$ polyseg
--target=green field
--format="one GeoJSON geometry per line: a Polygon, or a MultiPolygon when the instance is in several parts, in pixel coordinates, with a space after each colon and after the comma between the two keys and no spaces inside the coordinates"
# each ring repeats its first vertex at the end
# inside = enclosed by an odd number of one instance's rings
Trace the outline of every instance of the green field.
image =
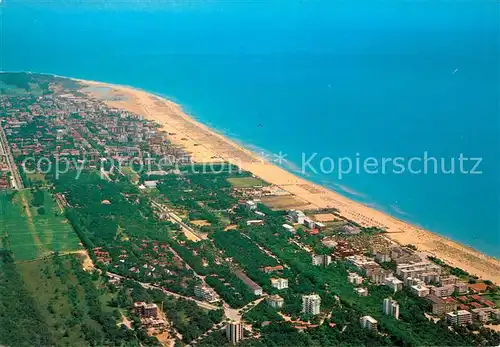
{"type": "Polygon", "coordinates": [[[0,194],[0,239],[1,247],[10,249],[13,254],[16,261],[33,260],[51,253],[54,251],[65,252],[71,252],[83,249],[77,236],[57,205],[54,202],[50,193],[46,191],[43,192],[44,196],[43,209],[38,208],[31,206],[32,194],[28,189],[20,192],[5,192],[0,194]]]}
{"type": "Polygon", "coordinates": [[[39,183],[42,185],[47,185],[47,181],[45,177],[45,174],[39,173],[28,173],[30,174],[26,174],[27,178],[33,182],[39,183]]]}
{"type": "Polygon", "coordinates": [[[257,186],[265,186],[269,185],[265,182],[257,178],[253,177],[231,177],[233,178],[228,178],[227,181],[235,188],[249,188],[257,186]]]}

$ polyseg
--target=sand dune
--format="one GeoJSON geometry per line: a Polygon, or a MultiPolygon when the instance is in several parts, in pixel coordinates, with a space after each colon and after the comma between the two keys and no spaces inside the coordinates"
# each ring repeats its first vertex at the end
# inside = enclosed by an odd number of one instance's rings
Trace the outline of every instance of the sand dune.
{"type": "Polygon", "coordinates": [[[93,95],[106,101],[110,106],[127,110],[141,115],[147,119],[157,121],[166,132],[170,133],[169,139],[191,153],[193,160],[197,162],[211,162],[223,160],[235,164],[268,182],[276,185],[310,204],[310,206],[317,208],[336,207],[343,216],[365,226],[377,226],[386,229],[389,238],[399,243],[416,245],[420,250],[428,252],[444,260],[451,265],[459,267],[482,278],[491,280],[500,285],[500,262],[475,250],[428,231],[421,229],[357,202],[351,200],[334,191],[325,188],[298,177],[282,168],[266,161],[254,153],[219,134],[185,114],[178,105],[170,101],[133,88],[90,81],[80,81],[90,86],[107,88],[107,95],[103,95],[102,88],[95,92],[90,91],[93,95]]]}

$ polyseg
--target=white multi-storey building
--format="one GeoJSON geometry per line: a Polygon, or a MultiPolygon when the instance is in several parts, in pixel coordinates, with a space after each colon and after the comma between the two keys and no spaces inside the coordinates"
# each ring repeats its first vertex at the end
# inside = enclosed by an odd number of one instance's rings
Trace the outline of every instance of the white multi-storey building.
{"type": "Polygon", "coordinates": [[[321,299],[319,295],[315,294],[310,294],[312,295],[303,295],[302,298],[302,312],[306,314],[309,314],[316,315],[320,313],[320,309],[321,299]]]}
{"type": "Polygon", "coordinates": [[[388,315],[392,316],[399,320],[399,305],[396,301],[391,298],[387,298],[383,300],[383,312],[387,315],[388,315]]]}
{"type": "Polygon", "coordinates": [[[470,324],[472,321],[472,315],[469,311],[463,310],[457,310],[459,311],[454,311],[446,313],[446,322],[450,325],[463,325],[470,324]]]}
{"type": "Polygon", "coordinates": [[[360,323],[362,327],[368,329],[373,330],[377,330],[377,326],[378,322],[373,317],[369,316],[365,316],[360,318],[360,323]]]}
{"type": "Polygon", "coordinates": [[[279,290],[285,289],[288,288],[288,279],[280,278],[272,278],[270,279],[271,283],[271,286],[279,290]]]}
{"type": "Polygon", "coordinates": [[[330,265],[332,261],[332,259],[330,255],[312,255],[312,265],[319,266],[324,266],[326,267],[330,265]]]}
{"type": "Polygon", "coordinates": [[[228,323],[226,326],[226,336],[229,341],[233,344],[237,344],[243,337],[244,335],[244,331],[242,323],[233,321],[233,322],[228,323]]]}
{"type": "Polygon", "coordinates": [[[390,288],[395,292],[403,289],[403,281],[400,280],[392,276],[385,278],[384,284],[388,287],[390,288]]]}
{"type": "Polygon", "coordinates": [[[284,299],[278,295],[271,295],[266,298],[266,300],[267,304],[274,308],[279,308],[283,307],[284,303],[284,299]]]}
{"type": "Polygon", "coordinates": [[[348,282],[355,285],[359,285],[363,283],[363,277],[356,273],[351,273],[351,271],[348,275],[348,282]]]}

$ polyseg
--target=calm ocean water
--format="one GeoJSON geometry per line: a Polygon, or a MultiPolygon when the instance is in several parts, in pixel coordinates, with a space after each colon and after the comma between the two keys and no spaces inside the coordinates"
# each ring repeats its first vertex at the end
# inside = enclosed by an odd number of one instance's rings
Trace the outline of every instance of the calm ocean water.
{"type": "Polygon", "coordinates": [[[1,6],[1,69],[44,72],[129,85],[171,97],[201,121],[247,144],[276,153],[287,153],[287,159],[300,166],[302,153],[333,157],[405,157],[422,156],[425,151],[435,157],[482,157],[481,175],[349,174],[339,180],[337,174],[311,174],[310,178],[365,203],[495,256],[500,256],[500,118],[499,114],[500,76],[500,33],[499,4],[492,1],[446,1],[424,2],[378,1],[199,1],[42,1],[4,0],[1,6]]]}

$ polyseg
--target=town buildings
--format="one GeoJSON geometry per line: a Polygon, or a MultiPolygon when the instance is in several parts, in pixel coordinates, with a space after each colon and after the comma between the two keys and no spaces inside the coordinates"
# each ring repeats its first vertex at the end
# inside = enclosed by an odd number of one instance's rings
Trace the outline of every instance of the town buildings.
{"type": "Polygon", "coordinates": [[[158,315],[158,307],[156,304],[152,303],[153,304],[148,304],[144,302],[135,302],[133,306],[134,311],[140,318],[147,317],[151,317],[156,318],[158,315]]]}
{"type": "Polygon", "coordinates": [[[350,272],[348,274],[348,282],[355,285],[359,285],[363,283],[363,277],[356,273],[350,272]]]}
{"type": "Polygon", "coordinates": [[[369,293],[367,288],[355,288],[354,291],[360,296],[368,296],[368,292],[369,293]]]}
{"type": "Polygon", "coordinates": [[[261,226],[265,224],[264,220],[248,220],[246,223],[247,226],[261,226]]]}
{"type": "Polygon", "coordinates": [[[384,262],[390,262],[391,260],[390,254],[387,252],[379,252],[375,255],[375,259],[379,262],[381,263],[384,262]]]}
{"type": "Polygon", "coordinates": [[[500,309],[494,309],[489,307],[485,307],[483,308],[476,308],[471,310],[473,320],[478,322],[485,323],[493,319],[500,320],[500,309]]]}
{"type": "Polygon", "coordinates": [[[321,299],[319,295],[315,294],[310,294],[312,295],[303,295],[302,298],[302,312],[306,314],[316,315],[320,313],[320,309],[321,299]]]}
{"type": "Polygon", "coordinates": [[[429,288],[424,285],[421,284],[411,285],[410,290],[411,292],[420,297],[425,297],[430,294],[430,292],[429,288]]]}
{"type": "Polygon", "coordinates": [[[390,277],[386,277],[384,283],[386,286],[390,288],[395,292],[403,289],[403,281],[402,281],[395,277],[391,276],[390,277]]]}
{"type": "Polygon", "coordinates": [[[284,268],[282,265],[277,265],[275,266],[267,266],[262,268],[262,271],[265,273],[269,273],[277,271],[281,271],[285,269],[284,268]]]}
{"type": "Polygon", "coordinates": [[[457,309],[457,301],[450,297],[445,298],[441,298],[431,294],[426,297],[429,302],[431,303],[432,307],[432,313],[438,315],[442,315],[449,312],[453,311],[457,309]]]}
{"type": "Polygon", "coordinates": [[[255,201],[251,200],[250,201],[246,201],[245,204],[245,209],[248,211],[252,211],[257,209],[257,203],[255,201]]]}
{"type": "Polygon", "coordinates": [[[377,326],[378,322],[373,317],[369,316],[364,316],[360,318],[360,321],[361,327],[366,329],[373,330],[377,330],[377,326]]]}
{"type": "Polygon", "coordinates": [[[450,325],[464,325],[472,323],[472,315],[469,311],[463,310],[457,310],[459,311],[454,311],[446,313],[446,322],[450,325]]]}
{"type": "Polygon", "coordinates": [[[279,290],[285,289],[288,288],[288,279],[282,278],[272,278],[270,279],[271,283],[271,286],[279,290]]]}
{"type": "Polygon", "coordinates": [[[277,295],[271,295],[266,298],[266,301],[271,307],[275,308],[279,308],[283,307],[284,303],[284,300],[281,296],[277,295]]]}
{"type": "Polygon", "coordinates": [[[387,298],[383,300],[383,310],[384,314],[389,315],[395,317],[395,319],[399,319],[399,305],[396,301],[391,298],[387,298]]]}
{"type": "Polygon", "coordinates": [[[416,278],[420,279],[426,283],[433,282],[438,282],[442,270],[440,266],[433,263],[429,261],[422,261],[417,263],[406,263],[398,264],[396,270],[396,274],[402,278],[405,279],[409,277],[416,278]]]}
{"type": "Polygon", "coordinates": [[[330,265],[332,261],[332,260],[330,255],[312,255],[312,265],[318,266],[322,266],[326,267],[330,265]]]}
{"type": "Polygon", "coordinates": [[[304,224],[305,215],[302,211],[298,210],[291,210],[288,215],[288,218],[291,222],[300,224],[304,224]]]}
{"type": "Polygon", "coordinates": [[[245,274],[241,271],[234,271],[235,275],[239,278],[249,287],[253,294],[259,296],[263,294],[263,289],[258,284],[253,281],[245,274]]]}
{"type": "Polygon", "coordinates": [[[405,264],[416,263],[421,261],[421,257],[412,250],[407,247],[395,246],[390,248],[389,253],[390,256],[392,261],[393,261],[397,264],[405,264]]]}
{"type": "Polygon", "coordinates": [[[235,345],[244,338],[244,330],[243,325],[241,322],[231,321],[233,322],[229,322],[226,326],[226,336],[228,340],[229,341],[233,344],[235,345]]]}
{"type": "Polygon", "coordinates": [[[143,327],[150,328],[161,329],[161,332],[167,326],[167,322],[164,319],[163,315],[160,316],[160,313],[157,305],[153,303],[149,304],[142,302],[135,302],[133,305],[134,312],[138,315],[141,323],[143,327]]]}
{"type": "Polygon", "coordinates": [[[459,280],[456,276],[450,275],[446,276],[441,276],[439,282],[440,286],[453,285],[459,282],[459,280]]]}

